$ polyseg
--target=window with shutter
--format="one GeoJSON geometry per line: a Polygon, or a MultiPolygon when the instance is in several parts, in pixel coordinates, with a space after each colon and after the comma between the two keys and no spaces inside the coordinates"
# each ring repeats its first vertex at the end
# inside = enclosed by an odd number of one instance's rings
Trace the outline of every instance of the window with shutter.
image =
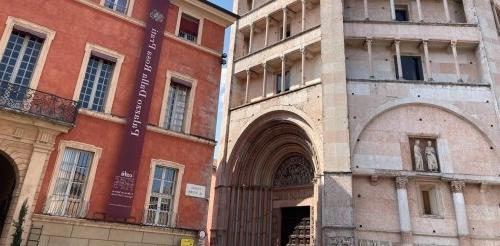
{"type": "Polygon", "coordinates": [[[181,17],[181,19],[179,29],[179,37],[193,42],[197,42],[199,25],[200,21],[197,19],[188,15],[183,13],[181,17]]]}

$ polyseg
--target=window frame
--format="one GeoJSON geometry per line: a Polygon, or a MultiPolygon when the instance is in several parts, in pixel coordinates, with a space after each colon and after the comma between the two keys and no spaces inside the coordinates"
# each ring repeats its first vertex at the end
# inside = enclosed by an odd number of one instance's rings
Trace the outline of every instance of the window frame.
{"type": "MultiPolygon", "coordinates": [[[[174,215],[169,222],[168,227],[175,227],[177,223],[177,215],[179,202],[183,183],[182,182],[184,171],[185,166],[181,164],[175,162],[159,159],[151,159],[150,165],[149,176],[147,191],[146,196],[144,202],[144,209],[145,213],[148,210],[150,197],[152,192],[151,192],[155,169],[157,165],[158,166],[169,168],[177,169],[177,180],[175,184],[175,191],[172,200],[173,200],[172,209],[172,214],[174,215]]],[[[146,223],[147,216],[144,216],[142,223],[148,226],[156,226],[152,225],[146,223]]]]}
{"type": "Polygon", "coordinates": [[[416,81],[422,81],[426,79],[425,77],[424,66],[424,62],[421,55],[417,54],[400,54],[403,78],[399,78],[398,69],[398,65],[397,56],[395,53],[394,58],[394,62],[395,74],[396,80],[416,81]],[[412,80],[404,78],[404,70],[403,57],[418,58],[419,61],[415,64],[419,66],[420,70],[416,70],[417,77],[421,77],[421,79],[418,79],[412,80]]]}
{"type": "Polygon", "coordinates": [[[115,13],[122,15],[129,16],[129,17],[132,16],[132,11],[134,6],[135,0],[127,0],[127,8],[126,13],[122,13],[118,11],[111,9],[110,9],[104,5],[106,0],[100,0],[100,2],[99,4],[104,8],[115,13]]]}
{"type": "MultiPolygon", "coordinates": [[[[87,184],[84,191],[82,195],[82,202],[89,202],[90,198],[93,187],[96,172],[102,152],[102,148],[89,144],[75,141],[61,140],[58,147],[58,151],[55,164],[51,176],[49,187],[46,198],[44,204],[44,214],[47,208],[50,204],[50,198],[54,191],[56,181],[63,158],[65,149],[67,148],[71,148],[79,150],[91,152],[93,153],[93,157],[88,174],[87,180],[87,184]]],[[[82,216],[82,218],[86,216],[87,211],[85,211],[82,216]]]]}
{"type": "Polygon", "coordinates": [[[444,217],[444,210],[443,195],[442,191],[440,187],[440,183],[435,182],[423,181],[417,182],[417,189],[418,195],[417,193],[418,205],[419,213],[420,217],[428,218],[443,219],[444,217]],[[430,214],[425,213],[423,194],[422,196],[423,191],[427,191],[429,193],[429,197],[430,209],[436,211],[436,213],[430,214]],[[434,198],[434,203],[433,201],[434,198]]]}
{"type": "Polygon", "coordinates": [[[103,107],[104,111],[95,111],[90,109],[82,108],[79,110],[85,110],[100,113],[111,114],[112,107],[116,91],[118,81],[121,69],[124,59],[124,55],[112,50],[90,43],[86,43],[85,49],[85,53],[83,57],[79,74],[75,88],[73,96],[73,101],[79,101],[80,95],[84,80],[89,60],[92,55],[115,62],[115,66],[113,70],[113,73],[109,82],[108,89],[105,101],[103,107]]]}
{"type": "Polygon", "coordinates": [[[177,17],[176,27],[175,32],[175,36],[182,40],[186,42],[193,43],[197,43],[195,44],[201,45],[201,41],[203,36],[203,32],[204,18],[201,16],[188,10],[187,10],[181,6],[179,6],[179,9],[177,17]],[[198,34],[195,42],[190,41],[186,39],[179,37],[179,33],[181,20],[183,14],[185,14],[191,17],[195,18],[199,20],[198,29],[198,34]]]}
{"type": "Polygon", "coordinates": [[[409,4],[395,4],[394,6],[394,10],[395,12],[399,10],[405,10],[406,12],[406,20],[397,20],[397,13],[396,16],[395,21],[398,22],[411,22],[411,16],[410,11],[411,9],[409,4]]]}
{"type": "Polygon", "coordinates": [[[2,36],[0,40],[0,59],[4,55],[7,44],[13,30],[19,30],[44,39],[37,61],[35,68],[33,70],[30,82],[28,87],[32,89],[37,89],[40,80],[41,74],[44,68],[49,50],[52,42],[55,36],[56,32],[44,26],[39,25],[28,21],[23,19],[17,18],[12,16],[8,16],[5,24],[6,26],[3,32],[2,36]]]}
{"type": "Polygon", "coordinates": [[[165,121],[165,117],[167,113],[167,109],[168,98],[170,90],[170,85],[173,79],[180,80],[187,84],[190,89],[189,91],[185,115],[183,126],[183,129],[180,133],[190,134],[191,130],[191,121],[193,112],[194,102],[196,94],[197,80],[193,78],[183,74],[168,70],[166,74],[166,80],[162,102],[159,121],[158,124],[159,127],[166,130],[173,131],[164,127],[165,121]]]}

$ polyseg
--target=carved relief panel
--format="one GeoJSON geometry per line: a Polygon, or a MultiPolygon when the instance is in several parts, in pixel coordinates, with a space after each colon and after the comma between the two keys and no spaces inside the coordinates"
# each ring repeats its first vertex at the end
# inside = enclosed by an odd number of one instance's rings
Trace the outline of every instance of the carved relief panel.
{"type": "Polygon", "coordinates": [[[439,163],[439,159],[438,155],[436,139],[434,138],[411,137],[409,138],[411,157],[413,168],[413,170],[417,171],[426,172],[440,172],[439,163]]]}

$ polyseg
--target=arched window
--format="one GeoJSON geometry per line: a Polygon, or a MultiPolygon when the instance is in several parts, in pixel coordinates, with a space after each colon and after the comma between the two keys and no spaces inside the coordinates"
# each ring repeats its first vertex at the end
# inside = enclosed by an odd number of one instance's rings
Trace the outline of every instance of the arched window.
{"type": "Polygon", "coordinates": [[[280,165],[274,176],[273,186],[281,186],[304,185],[311,184],[313,180],[314,175],[312,167],[308,160],[301,156],[291,156],[284,160],[280,165]]]}

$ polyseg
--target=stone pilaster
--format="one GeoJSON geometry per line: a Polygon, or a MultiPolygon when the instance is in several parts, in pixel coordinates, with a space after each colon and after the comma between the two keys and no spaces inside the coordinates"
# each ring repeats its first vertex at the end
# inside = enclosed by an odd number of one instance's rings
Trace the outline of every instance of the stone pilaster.
{"type": "Polygon", "coordinates": [[[465,204],[463,193],[465,186],[465,181],[451,181],[450,185],[453,193],[453,202],[455,210],[455,214],[457,226],[457,231],[460,243],[461,246],[466,246],[471,245],[469,234],[468,221],[465,204]]]}
{"type": "Polygon", "coordinates": [[[395,184],[397,192],[398,206],[400,226],[401,236],[401,244],[406,246],[413,245],[412,228],[411,224],[411,220],[408,202],[407,187],[408,182],[408,178],[404,176],[400,176],[395,178],[395,184]]]}

